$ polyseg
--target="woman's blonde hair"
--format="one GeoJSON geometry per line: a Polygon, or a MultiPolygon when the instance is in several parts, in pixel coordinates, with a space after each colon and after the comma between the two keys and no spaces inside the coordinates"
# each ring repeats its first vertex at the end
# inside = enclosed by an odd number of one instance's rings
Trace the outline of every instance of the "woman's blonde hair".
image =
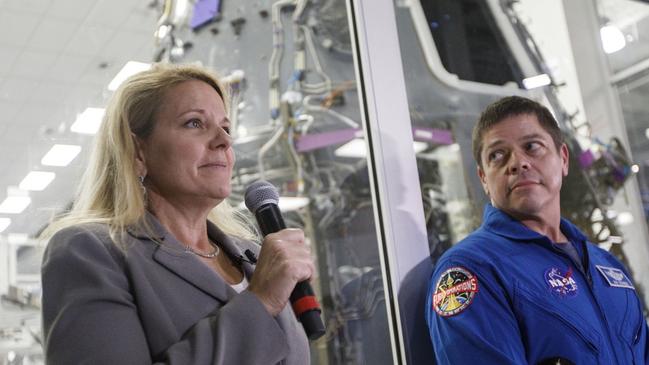
{"type": "MultiPolygon", "coordinates": [[[[213,87],[223,100],[227,114],[228,97],[216,76],[204,68],[192,65],[155,64],[150,70],[139,73],[126,80],[116,91],[109,103],[101,126],[95,138],[94,146],[87,168],[84,173],[71,211],[63,215],[50,224],[41,234],[41,238],[46,239],[63,228],[84,223],[102,223],[109,226],[111,235],[115,240],[123,234],[127,227],[141,221],[146,212],[145,194],[140,184],[135,162],[136,146],[133,135],[145,140],[154,130],[156,111],[163,101],[163,97],[169,89],[182,82],[194,80],[202,81],[213,87]]],[[[226,201],[222,201],[210,214],[208,218],[227,234],[249,239],[255,237],[244,217],[230,206],[226,201]]]]}

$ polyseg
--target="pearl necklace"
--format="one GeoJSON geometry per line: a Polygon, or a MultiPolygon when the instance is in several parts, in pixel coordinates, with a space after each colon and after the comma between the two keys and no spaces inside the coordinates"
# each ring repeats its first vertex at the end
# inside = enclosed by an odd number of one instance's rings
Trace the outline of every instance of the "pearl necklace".
{"type": "Polygon", "coordinates": [[[198,256],[205,258],[210,258],[210,259],[215,257],[220,253],[220,249],[218,245],[214,244],[210,239],[210,244],[214,247],[214,251],[210,253],[204,253],[200,251],[195,250],[188,245],[185,245],[185,252],[192,253],[198,256]]]}

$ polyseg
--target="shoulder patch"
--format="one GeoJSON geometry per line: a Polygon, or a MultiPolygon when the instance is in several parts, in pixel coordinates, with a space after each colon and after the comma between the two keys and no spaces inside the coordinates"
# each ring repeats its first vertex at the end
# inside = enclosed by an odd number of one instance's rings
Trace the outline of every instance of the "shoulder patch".
{"type": "Polygon", "coordinates": [[[437,314],[443,317],[449,317],[460,313],[466,309],[473,301],[478,291],[478,278],[471,272],[467,268],[456,266],[445,270],[440,276],[435,286],[436,288],[431,301],[433,308],[437,314]]]}

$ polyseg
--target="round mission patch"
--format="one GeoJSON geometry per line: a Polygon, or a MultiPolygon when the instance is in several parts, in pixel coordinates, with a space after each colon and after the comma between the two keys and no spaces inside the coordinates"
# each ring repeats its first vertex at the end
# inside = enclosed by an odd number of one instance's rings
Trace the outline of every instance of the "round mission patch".
{"type": "Polygon", "coordinates": [[[438,315],[445,317],[449,317],[460,313],[468,307],[472,302],[478,290],[478,281],[477,277],[464,267],[451,267],[442,273],[436,285],[432,300],[432,304],[433,308],[438,315]]]}

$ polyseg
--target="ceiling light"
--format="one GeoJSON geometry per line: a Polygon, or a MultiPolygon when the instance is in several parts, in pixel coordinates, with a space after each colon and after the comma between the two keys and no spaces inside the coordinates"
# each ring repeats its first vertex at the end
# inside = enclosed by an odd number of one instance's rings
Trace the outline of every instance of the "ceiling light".
{"type": "Polygon", "coordinates": [[[9,244],[17,245],[21,245],[27,243],[29,240],[29,235],[25,233],[11,233],[7,236],[7,240],[9,244]]]}
{"type": "Polygon", "coordinates": [[[7,218],[0,218],[0,232],[3,232],[11,223],[11,219],[7,218]]]}
{"type": "Polygon", "coordinates": [[[616,26],[610,24],[603,26],[600,30],[600,35],[604,51],[607,55],[618,51],[625,47],[626,41],[624,35],[620,29],[616,26]]]}
{"type": "Polygon", "coordinates": [[[649,129],[648,127],[645,131],[645,135],[648,140],[649,138],[649,129]]]}
{"type": "Polygon", "coordinates": [[[27,175],[21,182],[19,185],[19,189],[23,190],[40,191],[44,190],[53,180],[56,176],[56,174],[52,172],[36,171],[30,171],[27,175]]]}
{"type": "MultiPolygon", "coordinates": [[[[366,143],[364,139],[360,138],[355,138],[339,147],[334,152],[335,155],[339,157],[360,158],[365,158],[367,154],[366,153],[366,143]]],[[[413,144],[413,149],[416,154],[425,150],[428,148],[428,144],[424,142],[414,141],[413,144]]]]}
{"type": "Polygon", "coordinates": [[[151,64],[134,61],[128,61],[111,81],[108,86],[108,90],[115,91],[119,86],[123,82],[128,78],[140,72],[145,71],[151,68],[151,64]]]}
{"type": "Polygon", "coordinates": [[[414,141],[413,144],[413,149],[415,153],[416,154],[425,150],[428,148],[428,144],[424,142],[416,141],[414,141]]]}
{"type": "Polygon", "coordinates": [[[75,145],[64,145],[56,144],[50,149],[42,159],[41,162],[42,165],[51,166],[66,166],[78,155],[81,150],[81,146],[75,145]]]}
{"type": "Polygon", "coordinates": [[[615,222],[622,226],[630,225],[634,222],[634,218],[632,213],[628,212],[621,212],[617,217],[615,222]]]}
{"type": "MultiPolygon", "coordinates": [[[[310,199],[306,197],[295,197],[279,196],[278,206],[281,212],[285,212],[294,211],[304,207],[308,205],[310,201],[310,199]]],[[[243,200],[237,207],[242,210],[246,210],[247,208],[243,200]]]]}
{"type": "Polygon", "coordinates": [[[14,214],[18,214],[24,211],[31,202],[31,198],[28,196],[8,196],[0,205],[0,213],[14,214]]]}
{"type": "Polygon", "coordinates": [[[362,158],[366,158],[366,144],[364,139],[355,138],[341,146],[335,150],[334,154],[339,157],[362,158]]]}
{"type": "Polygon", "coordinates": [[[285,212],[297,210],[306,206],[309,204],[309,198],[305,197],[287,197],[283,196],[279,198],[278,205],[281,211],[285,212]]]}
{"type": "Polygon", "coordinates": [[[89,108],[91,107],[85,109],[82,113],[78,115],[75,121],[72,125],[70,129],[73,132],[83,134],[96,134],[101,124],[105,112],[105,108],[89,108]]]}
{"type": "Polygon", "coordinates": [[[551,81],[550,77],[546,74],[542,74],[534,76],[523,79],[523,84],[526,89],[532,89],[544,86],[550,85],[551,81]]]}
{"type": "MultiPolygon", "coordinates": [[[[172,10],[172,23],[177,24],[181,24],[183,20],[187,17],[189,10],[190,4],[188,0],[175,0],[172,10]]],[[[200,6],[195,6],[198,7],[200,6]]]]}

